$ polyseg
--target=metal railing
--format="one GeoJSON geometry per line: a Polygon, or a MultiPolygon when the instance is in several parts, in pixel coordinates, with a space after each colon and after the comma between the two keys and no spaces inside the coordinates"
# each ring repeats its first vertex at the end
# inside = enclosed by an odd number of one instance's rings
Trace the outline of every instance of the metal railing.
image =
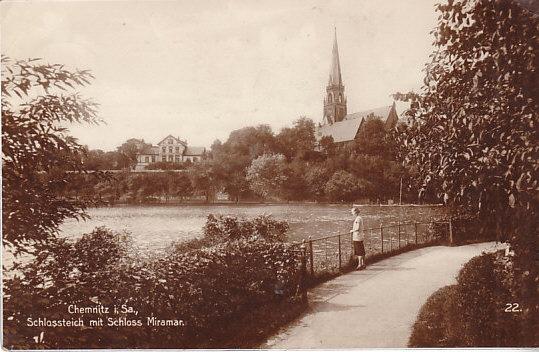
{"type": "MultiPolygon", "coordinates": [[[[452,243],[452,227],[451,218],[447,221],[413,222],[397,223],[364,229],[365,233],[365,239],[364,243],[367,255],[366,260],[377,256],[400,252],[406,249],[411,249],[437,242],[444,237],[448,237],[449,242],[452,243]]],[[[310,237],[293,245],[301,255],[302,270],[306,277],[301,279],[303,284],[307,281],[326,275],[333,275],[338,274],[351,267],[353,259],[353,245],[351,233],[343,233],[314,239],[310,237]]]]}

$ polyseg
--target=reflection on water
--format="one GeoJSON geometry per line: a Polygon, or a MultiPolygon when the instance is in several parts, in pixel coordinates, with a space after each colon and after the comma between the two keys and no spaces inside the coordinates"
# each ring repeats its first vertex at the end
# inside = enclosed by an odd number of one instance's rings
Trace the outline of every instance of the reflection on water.
{"type": "MultiPolygon", "coordinates": [[[[288,237],[291,242],[310,236],[314,238],[342,233],[348,233],[353,219],[348,205],[262,205],[196,205],[174,206],[120,206],[109,208],[91,208],[88,212],[92,219],[82,222],[74,220],[69,220],[64,223],[61,228],[63,234],[70,237],[77,237],[84,233],[88,233],[97,226],[105,226],[116,231],[127,231],[132,234],[136,244],[142,248],[151,249],[158,249],[166,247],[170,242],[187,240],[201,235],[202,228],[208,214],[221,215],[229,215],[250,218],[263,214],[271,215],[280,220],[285,220],[289,222],[290,226],[288,237]]],[[[361,207],[366,227],[379,227],[381,220],[384,224],[395,223],[399,221],[426,221],[434,217],[441,217],[444,213],[444,209],[440,207],[393,207],[366,206],[361,207]]]]}

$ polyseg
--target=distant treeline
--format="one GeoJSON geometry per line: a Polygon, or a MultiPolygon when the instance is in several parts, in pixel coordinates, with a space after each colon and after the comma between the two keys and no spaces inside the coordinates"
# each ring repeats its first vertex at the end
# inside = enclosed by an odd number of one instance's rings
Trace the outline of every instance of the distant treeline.
{"type": "MultiPolygon", "coordinates": [[[[394,143],[393,132],[386,130],[382,121],[375,118],[366,120],[355,140],[344,144],[336,144],[331,137],[325,137],[317,143],[315,136],[315,126],[312,120],[302,117],[295,121],[293,127],[284,128],[276,135],[268,125],[243,128],[232,132],[226,142],[215,140],[205,160],[195,163],[155,163],[149,168],[165,171],[161,173],[135,173],[128,171],[115,173],[107,179],[97,178],[93,181],[91,175],[81,175],[69,187],[70,196],[98,195],[103,201],[112,203],[184,201],[195,198],[210,202],[215,200],[217,194],[225,195],[230,200],[236,202],[257,200],[262,201],[322,201],[337,202],[348,201],[381,202],[399,198],[401,178],[403,182],[403,201],[416,201],[417,190],[410,182],[410,170],[404,169],[396,159],[397,147],[394,143]]],[[[132,139],[125,143],[115,152],[88,151],[85,162],[87,169],[118,169],[118,162],[114,164],[113,155],[127,171],[134,166],[137,147],[144,141],[132,139]]]]}

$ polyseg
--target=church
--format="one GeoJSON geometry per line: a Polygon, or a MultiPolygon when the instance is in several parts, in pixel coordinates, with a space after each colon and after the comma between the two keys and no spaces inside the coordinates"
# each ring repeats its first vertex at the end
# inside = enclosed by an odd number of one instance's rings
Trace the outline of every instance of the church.
{"type": "Polygon", "coordinates": [[[398,123],[398,115],[396,109],[395,102],[391,105],[381,107],[349,114],[347,111],[347,100],[344,91],[344,87],[341,73],[336,32],[332,52],[332,59],[328,83],[326,89],[326,95],[324,99],[323,120],[316,130],[316,137],[318,141],[326,136],[333,138],[334,143],[341,144],[345,144],[354,140],[357,136],[364,122],[368,118],[377,118],[383,120],[387,130],[392,128],[398,123]]]}

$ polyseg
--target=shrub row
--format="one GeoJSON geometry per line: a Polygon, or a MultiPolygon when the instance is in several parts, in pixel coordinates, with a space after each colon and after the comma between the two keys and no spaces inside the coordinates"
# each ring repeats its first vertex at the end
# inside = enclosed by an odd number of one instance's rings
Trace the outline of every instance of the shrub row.
{"type": "Polygon", "coordinates": [[[232,339],[229,329],[248,330],[253,326],[238,326],[248,315],[282,306],[288,307],[296,305],[298,277],[298,255],[284,242],[269,239],[281,233],[284,225],[268,218],[259,218],[251,222],[228,218],[212,218],[207,225],[207,244],[195,246],[185,253],[184,247],[174,248],[163,254],[145,258],[131,249],[130,236],[123,234],[115,234],[104,228],[99,228],[75,242],[60,241],[50,250],[41,252],[36,260],[22,268],[22,275],[6,281],[4,301],[4,345],[9,348],[168,348],[241,347],[236,345],[226,345],[226,341],[232,339]],[[85,327],[28,327],[28,319],[46,318],[52,320],[79,318],[80,314],[69,314],[68,305],[80,307],[93,307],[101,305],[110,309],[108,314],[82,314],[85,327]],[[219,241],[215,240],[231,234],[220,231],[235,223],[242,223],[241,228],[259,229],[219,241]],[[147,319],[152,316],[162,320],[181,321],[182,326],[152,326],[147,324],[147,319]],[[136,325],[141,321],[142,326],[108,326],[108,318],[112,318],[124,325],[129,321],[136,325]],[[104,318],[104,326],[88,327],[89,319],[104,318]],[[122,304],[138,312],[121,312],[122,304]],[[121,309],[115,314],[114,307],[121,309]]]}
{"type": "Polygon", "coordinates": [[[409,343],[409,347],[528,347],[532,344],[538,346],[537,338],[530,334],[530,327],[534,327],[533,306],[522,307],[527,300],[519,296],[519,290],[516,283],[513,279],[514,275],[511,260],[498,253],[491,253],[472,258],[462,269],[458,276],[456,285],[447,286],[434,293],[423,306],[414,325],[413,330],[409,343]],[[507,306],[516,302],[520,302],[520,306],[513,311],[514,306],[507,306]]]}

